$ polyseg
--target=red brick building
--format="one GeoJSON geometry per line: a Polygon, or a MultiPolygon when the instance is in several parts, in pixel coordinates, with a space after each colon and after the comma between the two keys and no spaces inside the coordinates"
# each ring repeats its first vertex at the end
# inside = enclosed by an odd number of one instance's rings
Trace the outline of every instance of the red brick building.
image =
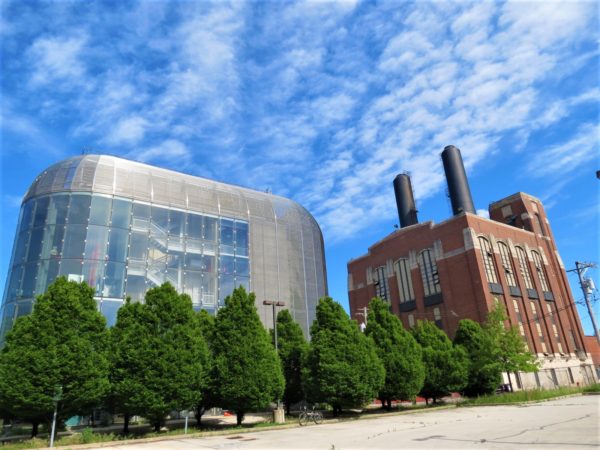
{"type": "Polygon", "coordinates": [[[394,182],[402,227],[370,247],[367,254],[348,262],[348,284],[351,315],[360,322],[371,298],[378,296],[388,301],[392,311],[400,317],[405,327],[410,328],[419,320],[432,320],[452,338],[461,319],[468,318],[482,323],[497,301],[504,305],[511,325],[517,326],[531,351],[538,355],[542,369],[536,374],[519,373],[514,388],[552,387],[559,385],[588,384],[597,380],[589,344],[585,339],[564,268],[554,240],[544,208],[539,199],[520,192],[489,205],[490,220],[475,214],[459,150],[448,146],[442,154],[455,216],[438,224],[432,222],[418,223],[409,178],[401,174],[394,182]]]}

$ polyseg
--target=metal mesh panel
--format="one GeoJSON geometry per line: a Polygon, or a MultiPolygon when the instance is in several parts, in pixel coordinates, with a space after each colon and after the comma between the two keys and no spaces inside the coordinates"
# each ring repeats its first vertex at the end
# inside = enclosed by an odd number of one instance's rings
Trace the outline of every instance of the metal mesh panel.
{"type": "Polygon", "coordinates": [[[114,169],[113,162],[111,159],[102,158],[97,165],[96,168],[94,183],[94,191],[108,194],[112,194],[113,192],[114,169]]]}

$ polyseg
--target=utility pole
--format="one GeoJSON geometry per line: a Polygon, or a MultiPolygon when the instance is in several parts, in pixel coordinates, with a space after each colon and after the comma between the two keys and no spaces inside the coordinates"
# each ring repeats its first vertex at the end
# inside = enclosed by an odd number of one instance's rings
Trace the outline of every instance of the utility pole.
{"type": "Polygon", "coordinates": [[[361,325],[361,331],[365,332],[364,331],[364,330],[366,327],[368,320],[368,308],[366,305],[365,307],[359,308],[358,307],[359,311],[355,313],[357,314],[356,315],[362,316],[364,317],[364,321],[361,325]]]}
{"type": "MultiPolygon", "coordinates": [[[[278,349],[278,337],[277,333],[276,312],[276,307],[281,307],[285,306],[285,302],[281,301],[264,300],[262,305],[272,306],[273,316],[274,343],[278,359],[279,358],[278,349]]],[[[274,423],[285,423],[284,411],[281,407],[280,399],[277,397],[277,408],[274,414],[274,423]]]]}
{"type": "Polygon", "coordinates": [[[577,271],[577,272],[581,288],[583,292],[584,298],[592,323],[594,330],[594,335],[598,343],[600,344],[600,336],[598,332],[598,328],[593,310],[589,296],[589,295],[593,289],[593,283],[591,279],[584,278],[585,272],[590,268],[595,268],[597,264],[591,263],[585,263],[576,261],[575,264],[576,268],[568,271],[569,272],[577,271]]]}

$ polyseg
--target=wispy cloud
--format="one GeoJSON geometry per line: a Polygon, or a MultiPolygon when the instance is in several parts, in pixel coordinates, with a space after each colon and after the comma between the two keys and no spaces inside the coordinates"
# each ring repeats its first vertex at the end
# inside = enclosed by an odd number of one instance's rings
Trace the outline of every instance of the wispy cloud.
{"type": "Polygon", "coordinates": [[[531,3],[384,2],[380,3],[330,2],[144,2],[120,4],[116,9],[99,2],[82,9],[79,3],[40,4],[37,10],[17,2],[3,6],[5,27],[2,46],[11,69],[3,79],[3,91],[14,92],[13,119],[3,110],[3,127],[25,135],[33,124],[41,136],[56,128],[75,141],[83,141],[141,161],[173,167],[260,189],[271,187],[275,193],[294,197],[318,217],[328,241],[342,240],[370,227],[382,218],[395,216],[391,181],[398,172],[410,171],[418,202],[441,191],[444,181],[438,152],[451,143],[462,149],[468,171],[500,152],[532,154],[527,170],[544,161],[538,173],[551,178],[554,171],[575,171],[597,152],[597,127],[590,123],[589,110],[597,107],[600,96],[595,75],[598,62],[598,12],[593,2],[531,3]],[[545,148],[532,148],[530,141],[534,135],[552,143],[545,148]]]}

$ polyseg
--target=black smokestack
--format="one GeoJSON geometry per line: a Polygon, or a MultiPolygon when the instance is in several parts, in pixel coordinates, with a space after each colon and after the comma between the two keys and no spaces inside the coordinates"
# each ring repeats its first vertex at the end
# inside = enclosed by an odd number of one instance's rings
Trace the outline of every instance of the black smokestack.
{"type": "Polygon", "coordinates": [[[400,224],[402,228],[407,226],[416,224],[418,223],[417,212],[415,204],[411,182],[410,178],[408,174],[399,174],[394,179],[393,183],[397,206],[399,216],[400,224]]]}
{"type": "Polygon", "coordinates": [[[448,186],[448,188],[454,216],[466,212],[475,214],[475,210],[461,155],[460,150],[452,145],[445,147],[441,155],[448,186]]]}

